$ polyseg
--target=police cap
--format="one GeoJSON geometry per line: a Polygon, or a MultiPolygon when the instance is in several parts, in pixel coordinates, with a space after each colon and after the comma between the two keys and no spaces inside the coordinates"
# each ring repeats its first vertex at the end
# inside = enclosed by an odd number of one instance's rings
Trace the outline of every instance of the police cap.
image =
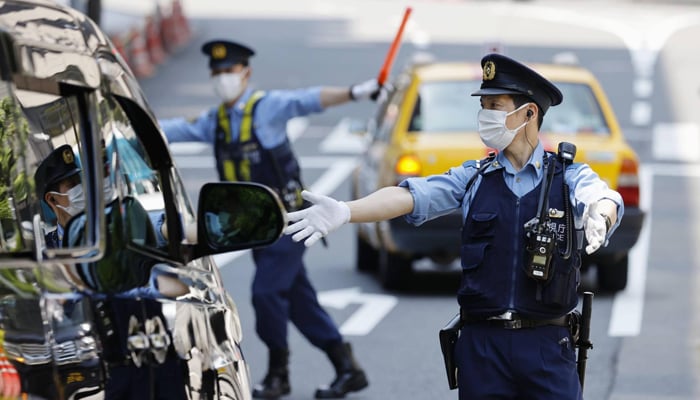
{"type": "Polygon", "coordinates": [[[228,68],[236,64],[248,65],[248,59],[254,55],[254,51],[250,48],[241,44],[224,40],[214,40],[206,43],[202,46],[202,52],[209,56],[209,67],[212,69],[228,68]]]}
{"type": "Polygon", "coordinates": [[[51,187],[61,181],[79,173],[81,170],[77,164],[73,150],[71,146],[66,144],[54,149],[41,163],[34,174],[37,194],[41,199],[51,187]]]}
{"type": "Polygon", "coordinates": [[[561,103],[563,97],[559,89],[548,80],[530,68],[508,57],[494,52],[483,57],[481,63],[483,74],[480,89],[472,93],[472,96],[497,95],[505,94],[518,95],[523,95],[533,100],[540,108],[544,115],[550,106],[555,106],[561,103]]]}

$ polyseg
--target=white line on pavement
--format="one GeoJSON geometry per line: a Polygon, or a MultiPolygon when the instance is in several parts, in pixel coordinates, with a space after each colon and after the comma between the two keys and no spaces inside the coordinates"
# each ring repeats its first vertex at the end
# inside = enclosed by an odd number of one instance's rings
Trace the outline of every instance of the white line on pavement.
{"type": "MultiPolygon", "coordinates": [[[[676,164],[649,164],[640,166],[639,176],[640,180],[640,207],[647,212],[642,230],[637,243],[629,253],[629,274],[630,280],[625,290],[618,292],[614,298],[608,332],[609,336],[636,336],[640,333],[642,322],[650,240],[653,204],[653,177],[661,176],[700,177],[700,165],[694,164],[690,165],[676,164]]],[[[689,216],[696,221],[698,215],[689,216]]],[[[689,225],[694,226],[693,222],[689,225]]]]}
{"type": "Polygon", "coordinates": [[[352,133],[352,120],[348,118],[342,118],[339,122],[321,143],[320,148],[321,152],[326,153],[347,153],[358,154],[363,152],[367,146],[367,142],[361,134],[356,134],[352,133]]]}
{"type": "Polygon", "coordinates": [[[643,314],[644,299],[648,261],[651,218],[650,214],[652,199],[653,171],[646,167],[642,166],[639,171],[640,187],[640,208],[647,212],[640,236],[635,246],[630,250],[628,259],[629,267],[628,275],[629,280],[625,290],[617,293],[614,298],[608,331],[608,336],[636,336],[640,333],[643,314]]]}

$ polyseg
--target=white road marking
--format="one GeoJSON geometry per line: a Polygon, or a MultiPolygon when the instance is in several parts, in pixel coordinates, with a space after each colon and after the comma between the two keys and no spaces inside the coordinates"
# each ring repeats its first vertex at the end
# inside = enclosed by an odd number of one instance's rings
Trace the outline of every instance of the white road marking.
{"type": "Polygon", "coordinates": [[[654,126],[652,139],[653,139],[652,145],[653,155],[656,160],[671,160],[685,162],[700,162],[700,127],[694,123],[686,122],[688,123],[659,123],[654,126]]]}
{"type": "Polygon", "coordinates": [[[356,164],[356,160],[353,158],[341,158],[334,162],[323,175],[310,186],[310,190],[318,194],[323,194],[327,195],[335,191],[340,184],[345,181],[355,168],[356,164]]]}
{"type": "Polygon", "coordinates": [[[358,154],[363,152],[367,146],[367,142],[361,134],[355,134],[351,132],[351,128],[352,120],[349,118],[342,118],[339,122],[321,143],[320,146],[320,151],[324,153],[345,153],[358,154]]]}
{"type": "Polygon", "coordinates": [[[652,109],[651,105],[648,101],[644,100],[637,100],[632,103],[630,115],[630,119],[632,123],[636,126],[647,126],[651,123],[652,117],[652,109]]]}
{"type": "Polygon", "coordinates": [[[646,274],[648,266],[649,242],[651,219],[652,200],[653,184],[653,171],[642,165],[639,170],[640,200],[640,208],[646,212],[645,220],[636,245],[630,250],[628,259],[629,265],[628,275],[629,279],[625,290],[617,293],[614,298],[608,330],[608,336],[637,336],[641,330],[641,323],[643,315],[644,299],[646,280],[646,274]]]}
{"type": "Polygon", "coordinates": [[[346,335],[356,335],[360,336],[369,334],[374,328],[398,303],[398,299],[394,296],[379,294],[372,294],[362,293],[359,287],[349,288],[319,292],[318,297],[319,303],[326,307],[332,307],[338,309],[343,309],[353,303],[357,303],[362,304],[359,309],[352,314],[339,328],[341,334],[346,335]]]}
{"type": "MultiPolygon", "coordinates": [[[[640,180],[640,207],[647,212],[642,230],[637,243],[631,250],[629,254],[629,263],[630,267],[628,284],[625,290],[617,293],[614,298],[608,331],[608,336],[636,336],[640,333],[642,323],[649,249],[653,204],[652,200],[653,188],[653,177],[661,176],[700,177],[700,165],[656,164],[648,164],[640,166],[639,176],[640,180]]],[[[688,226],[697,226],[698,214],[690,216],[696,223],[691,222],[688,226]]]]}

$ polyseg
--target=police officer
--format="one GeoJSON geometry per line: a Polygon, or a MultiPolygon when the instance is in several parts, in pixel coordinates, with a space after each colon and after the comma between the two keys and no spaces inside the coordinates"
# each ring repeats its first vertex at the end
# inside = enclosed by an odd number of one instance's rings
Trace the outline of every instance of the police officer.
{"type": "MultiPolygon", "coordinates": [[[[169,142],[196,141],[211,143],[214,147],[218,173],[222,181],[253,181],[265,184],[278,192],[289,212],[302,208],[300,169],[286,131],[286,123],[290,118],[321,112],[331,106],[368,98],[379,93],[380,87],[376,79],[348,87],[317,87],[295,90],[275,90],[267,92],[250,89],[249,82],[252,71],[248,60],[255,54],[252,49],[241,44],[223,40],[214,40],[203,45],[202,52],[209,57],[209,67],[214,90],[221,100],[220,105],[209,110],[193,121],[179,119],[160,121],[169,142]]],[[[285,236],[266,248],[252,250],[256,271],[252,286],[253,305],[256,315],[256,331],[269,350],[268,372],[260,384],[254,388],[253,397],[272,399],[289,393],[287,328],[290,320],[312,344],[326,353],[335,369],[336,377],[328,387],[320,387],[315,394],[316,398],[343,398],[346,393],[362,389],[368,385],[365,374],[355,361],[349,344],[344,342],[332,319],[318,303],[316,292],[307,275],[303,262],[304,246],[285,236]]]]}
{"type": "MultiPolygon", "coordinates": [[[[557,237],[547,280],[537,279],[528,273],[535,260],[528,250],[527,223],[538,214],[539,197],[548,171],[554,167],[548,205],[556,211],[570,210],[575,228],[583,229],[588,243],[586,253],[592,253],[607,242],[623,215],[623,203],[619,194],[609,188],[587,164],[562,163],[559,158],[546,152],[537,136],[547,109],[562,102],[562,94],[553,84],[530,68],[504,55],[490,54],[482,58],[483,79],[480,89],[471,94],[480,97],[482,109],[478,112],[479,134],[486,146],[497,149],[499,154],[480,171],[473,160],[450,169],[447,174],[407,179],[397,186],[383,188],[363,198],[345,203],[304,191],[304,198],[314,203],[312,207],[289,214],[290,221],[297,221],[286,229],[293,239],[311,245],[320,238],[347,222],[368,222],[384,220],[403,215],[410,222],[417,225],[455,209],[461,209],[464,220],[461,238],[463,275],[458,297],[463,327],[455,348],[460,399],[536,399],[541,400],[582,399],[576,367],[575,354],[567,316],[576,307],[579,278],[580,254],[575,250],[567,257],[563,256],[564,243],[557,237]],[[564,194],[564,184],[568,185],[568,195],[564,194]]],[[[556,212],[552,223],[566,227],[565,217],[556,212]]],[[[577,235],[573,233],[571,245],[578,250],[577,235]]]]}
{"type": "MultiPolygon", "coordinates": [[[[135,323],[143,325],[145,319],[154,320],[158,318],[165,322],[161,305],[156,299],[138,298],[141,294],[150,295],[157,292],[153,285],[159,284],[149,281],[149,285],[116,295],[105,295],[94,293],[83,297],[78,301],[89,301],[98,317],[94,318],[102,344],[102,352],[101,356],[107,367],[107,379],[105,387],[105,399],[115,400],[120,399],[185,399],[185,366],[170,347],[163,363],[152,363],[136,366],[127,347],[127,339],[135,323]]],[[[64,229],[71,218],[84,210],[85,201],[80,172],[72,147],[68,145],[62,145],[55,149],[40,163],[35,174],[35,179],[37,194],[50,208],[56,216],[57,228],[45,235],[47,247],[59,247],[63,245],[64,229]]],[[[35,385],[30,389],[44,389],[46,385],[41,386],[35,385]]],[[[143,209],[143,220],[148,224],[147,215],[143,209]]],[[[166,283],[160,276],[156,281],[166,283]]],[[[38,312],[33,317],[40,316],[38,312]]]]}

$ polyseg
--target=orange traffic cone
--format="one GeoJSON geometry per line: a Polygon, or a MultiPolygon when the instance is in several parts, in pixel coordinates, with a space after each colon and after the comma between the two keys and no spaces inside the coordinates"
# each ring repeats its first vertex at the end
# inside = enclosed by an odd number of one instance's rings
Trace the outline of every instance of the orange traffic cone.
{"type": "Polygon", "coordinates": [[[174,14],[170,13],[162,17],[161,30],[161,35],[163,44],[166,51],[171,54],[175,52],[178,48],[177,43],[177,34],[175,25],[176,23],[173,15],[174,14]]]}
{"type": "Polygon", "coordinates": [[[180,1],[181,0],[173,0],[172,5],[172,16],[174,20],[175,44],[179,46],[185,45],[190,39],[191,35],[191,31],[189,26],[189,22],[184,14],[180,1]]]}
{"type": "Polygon", "coordinates": [[[160,36],[159,24],[161,19],[153,16],[147,16],[145,25],[146,45],[149,57],[152,64],[158,65],[164,62],[167,56],[164,50],[160,36]]]}
{"type": "Polygon", "coordinates": [[[151,62],[147,47],[146,40],[142,29],[134,28],[131,32],[129,39],[129,48],[128,55],[129,53],[130,66],[134,74],[138,78],[144,78],[152,76],[154,72],[154,66],[151,62]]]}

